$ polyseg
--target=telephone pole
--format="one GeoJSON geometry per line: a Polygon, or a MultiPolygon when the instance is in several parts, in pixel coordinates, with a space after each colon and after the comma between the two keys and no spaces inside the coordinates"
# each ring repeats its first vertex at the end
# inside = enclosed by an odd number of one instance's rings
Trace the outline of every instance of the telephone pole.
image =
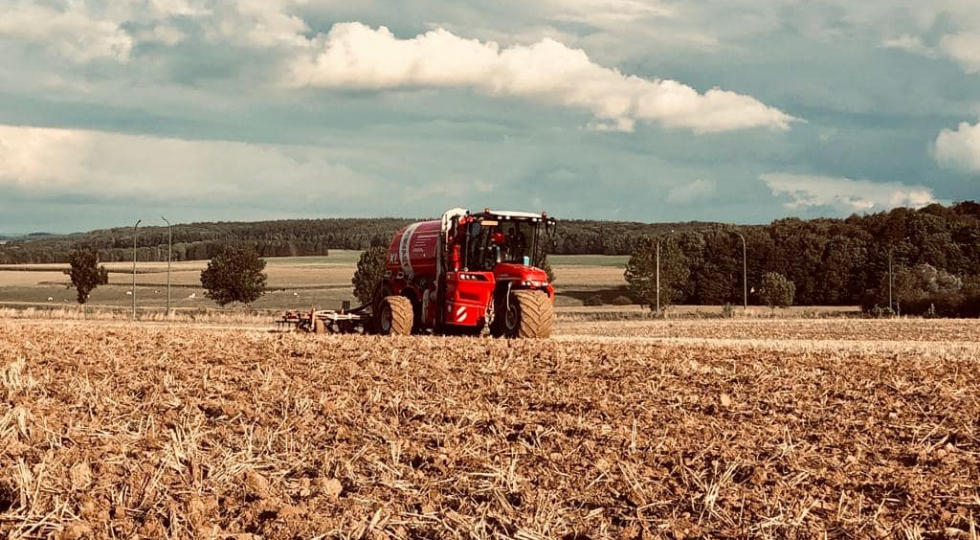
{"type": "Polygon", "coordinates": [[[747,312],[747,298],[748,294],[747,277],[747,246],[745,238],[739,231],[733,231],[738,235],[741,240],[743,249],[743,274],[742,278],[743,284],[743,312],[747,312]]]}
{"type": "MultiPolygon", "coordinates": [[[[661,250],[661,242],[662,236],[658,236],[656,244],[656,312],[657,316],[661,316],[661,295],[660,276],[661,266],[660,262],[661,250]]],[[[670,230],[670,234],[674,234],[674,230],[670,230]]]]}
{"type": "Polygon", "coordinates": [[[660,296],[660,250],[661,246],[660,243],[660,238],[658,237],[656,245],[656,313],[659,317],[661,313],[660,296]]]}
{"type": "Polygon", "coordinates": [[[889,248],[888,255],[888,285],[889,307],[890,315],[894,313],[894,308],[892,292],[893,284],[893,276],[892,253],[892,248],[889,248]]]}
{"type": "Polygon", "coordinates": [[[163,216],[160,217],[166,222],[168,229],[168,256],[167,263],[168,261],[167,270],[167,291],[166,314],[169,319],[171,311],[171,271],[172,249],[172,231],[170,222],[163,216]]]}
{"type": "Polygon", "coordinates": [[[137,228],[141,221],[141,219],[136,222],[134,226],[133,254],[133,276],[132,299],[132,318],[135,322],[137,313],[136,290],[136,273],[137,251],[137,228]]]}

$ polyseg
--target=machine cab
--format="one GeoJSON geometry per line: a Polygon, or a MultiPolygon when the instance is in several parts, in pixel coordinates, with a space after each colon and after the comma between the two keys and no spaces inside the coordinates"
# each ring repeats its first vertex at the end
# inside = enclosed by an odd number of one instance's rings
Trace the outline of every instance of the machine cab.
{"type": "Polygon", "coordinates": [[[515,274],[534,274],[539,287],[545,285],[537,274],[543,272],[536,268],[543,257],[544,250],[542,232],[549,232],[555,225],[555,220],[543,214],[521,212],[484,210],[480,213],[472,214],[467,223],[460,225],[466,229],[460,237],[461,259],[460,266],[470,271],[493,272],[499,280],[513,279],[515,274]]]}

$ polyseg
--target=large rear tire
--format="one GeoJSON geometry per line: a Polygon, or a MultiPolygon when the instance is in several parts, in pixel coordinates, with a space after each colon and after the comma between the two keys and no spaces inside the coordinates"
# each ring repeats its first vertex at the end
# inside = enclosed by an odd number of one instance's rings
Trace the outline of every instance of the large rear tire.
{"type": "Polygon", "coordinates": [[[495,322],[492,328],[494,335],[512,338],[546,338],[550,337],[554,320],[553,302],[545,292],[541,291],[519,290],[510,292],[509,302],[503,305],[497,306],[498,311],[495,322]]]}
{"type": "Polygon", "coordinates": [[[400,296],[386,296],[381,300],[378,315],[378,333],[385,335],[411,335],[415,317],[412,303],[410,299],[400,296]]]}

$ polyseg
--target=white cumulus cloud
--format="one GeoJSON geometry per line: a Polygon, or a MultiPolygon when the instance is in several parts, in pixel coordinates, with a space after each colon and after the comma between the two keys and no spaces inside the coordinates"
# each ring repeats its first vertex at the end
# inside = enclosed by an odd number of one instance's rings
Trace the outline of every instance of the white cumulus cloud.
{"type": "Polygon", "coordinates": [[[795,118],[750,96],[715,88],[702,93],[677,81],[643,78],[625,74],[592,62],[585,52],[547,38],[530,45],[518,45],[502,48],[496,43],[465,39],[443,29],[433,30],[409,39],[398,39],[386,27],[372,28],[356,22],[335,24],[330,31],[311,40],[310,54],[296,59],[291,67],[294,85],[329,88],[388,89],[407,87],[437,87],[471,88],[490,95],[521,97],[558,105],[590,110],[600,128],[632,131],[637,121],[658,123],[670,128],[685,128],[700,134],[754,128],[787,130],[795,118]]]}
{"type": "Polygon", "coordinates": [[[862,179],[857,180],[841,177],[776,173],[762,175],[761,178],[768,186],[773,195],[780,197],[788,197],[789,201],[783,204],[788,209],[801,210],[815,207],[832,208],[843,214],[880,211],[902,206],[917,208],[936,202],[931,189],[923,186],[911,186],[896,182],[888,182],[878,183],[862,179]]]}
{"type": "Polygon", "coordinates": [[[80,63],[84,63],[103,58],[124,62],[128,60],[133,46],[133,39],[115,21],[93,18],[83,9],[72,4],[66,9],[57,9],[34,3],[19,3],[2,7],[0,18],[0,37],[39,44],[68,59],[80,63]]]}
{"type": "Polygon", "coordinates": [[[935,143],[935,157],[940,166],[948,168],[970,172],[980,173],[980,123],[973,125],[963,121],[956,130],[945,129],[939,134],[935,143]]]}
{"type": "Polygon", "coordinates": [[[902,50],[909,53],[927,57],[935,57],[936,53],[933,49],[925,45],[919,37],[906,34],[895,38],[886,39],[881,45],[881,48],[902,50]]]}
{"type": "Polygon", "coordinates": [[[940,42],[940,48],[951,58],[960,64],[966,73],[980,73],[980,27],[978,31],[964,32],[945,36],[940,42]]]}
{"type": "Polygon", "coordinates": [[[191,203],[197,201],[239,201],[296,197],[306,201],[321,194],[333,200],[372,196],[377,183],[343,165],[332,163],[322,149],[222,141],[201,141],[85,130],[0,125],[0,192],[6,189],[42,197],[54,195],[92,196],[102,198],[138,198],[145,201],[160,200],[191,203]]]}

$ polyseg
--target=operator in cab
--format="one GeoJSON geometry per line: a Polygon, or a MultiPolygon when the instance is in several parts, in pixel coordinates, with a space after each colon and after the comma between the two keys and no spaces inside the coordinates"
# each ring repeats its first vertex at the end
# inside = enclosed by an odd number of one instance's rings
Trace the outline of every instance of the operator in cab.
{"type": "Polygon", "coordinates": [[[506,242],[506,260],[513,262],[518,262],[523,259],[527,246],[526,236],[518,227],[511,225],[508,230],[506,242]]]}

